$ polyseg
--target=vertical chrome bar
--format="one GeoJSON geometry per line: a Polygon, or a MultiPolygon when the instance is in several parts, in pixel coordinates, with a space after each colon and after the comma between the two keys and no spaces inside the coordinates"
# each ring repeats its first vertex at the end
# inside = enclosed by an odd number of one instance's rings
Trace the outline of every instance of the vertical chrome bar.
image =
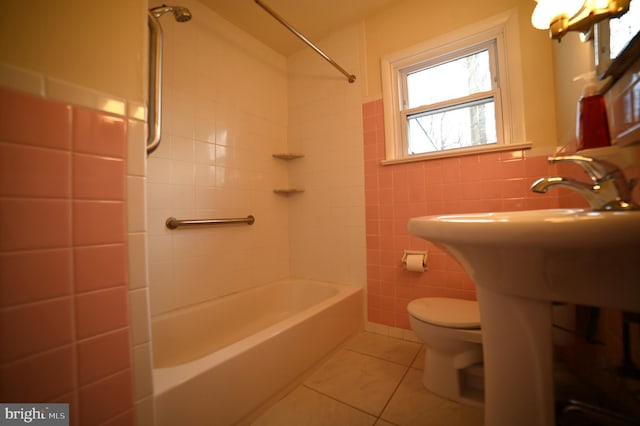
{"type": "Polygon", "coordinates": [[[254,0],[257,4],[278,21],[304,42],[338,70],[347,77],[349,83],[353,83],[356,79],[355,75],[351,74],[345,70],[333,60],[323,51],[319,48],[312,42],[302,34],[298,31],[279,15],[269,7],[263,3],[259,0],[254,0]]]}
{"type": "Polygon", "coordinates": [[[163,49],[162,42],[162,30],[157,17],[150,11],[148,12],[149,42],[150,48],[149,55],[148,118],[148,130],[146,150],[148,156],[159,146],[161,137],[162,105],[162,53],[163,49]]]}

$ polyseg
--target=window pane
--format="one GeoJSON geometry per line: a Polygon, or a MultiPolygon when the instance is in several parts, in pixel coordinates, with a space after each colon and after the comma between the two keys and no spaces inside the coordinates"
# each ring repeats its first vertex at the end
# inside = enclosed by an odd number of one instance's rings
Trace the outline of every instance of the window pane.
{"type": "Polygon", "coordinates": [[[492,97],[482,100],[453,107],[426,112],[412,115],[407,117],[408,135],[408,154],[410,155],[489,144],[497,143],[495,113],[495,103],[492,97]]]}
{"type": "Polygon", "coordinates": [[[488,49],[466,56],[462,57],[417,71],[407,75],[408,109],[424,105],[428,105],[443,101],[463,97],[475,93],[492,90],[488,49]]]}
{"type": "Polygon", "coordinates": [[[610,58],[613,59],[617,57],[626,46],[631,39],[640,31],[640,6],[632,1],[630,5],[629,11],[619,18],[610,20],[610,58]]]}

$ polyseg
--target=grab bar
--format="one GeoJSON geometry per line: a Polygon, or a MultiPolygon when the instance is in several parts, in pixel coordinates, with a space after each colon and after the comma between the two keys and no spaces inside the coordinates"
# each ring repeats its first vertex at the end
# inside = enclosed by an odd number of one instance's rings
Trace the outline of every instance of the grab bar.
{"type": "Polygon", "coordinates": [[[211,219],[182,220],[177,219],[174,217],[169,217],[165,223],[167,228],[171,229],[175,229],[179,227],[187,226],[206,225],[217,225],[228,224],[245,223],[251,225],[255,222],[255,218],[252,214],[248,216],[243,218],[233,218],[211,219]]]}
{"type": "Polygon", "coordinates": [[[150,11],[148,11],[149,41],[150,45],[149,60],[149,86],[148,90],[149,102],[148,106],[149,110],[148,124],[149,128],[146,149],[147,155],[149,155],[157,149],[160,143],[161,133],[162,103],[162,43],[162,29],[157,17],[150,11]]]}
{"type": "Polygon", "coordinates": [[[158,18],[164,14],[169,12],[173,13],[175,20],[180,23],[190,21],[192,17],[191,12],[187,8],[180,6],[172,6],[162,5],[148,10],[149,42],[149,81],[148,94],[149,98],[148,103],[149,113],[148,122],[149,128],[146,149],[148,155],[157,149],[160,143],[161,135],[162,107],[162,82],[163,40],[162,29],[158,18]]]}
{"type": "Polygon", "coordinates": [[[353,83],[356,79],[355,75],[351,74],[344,69],[333,60],[323,51],[307,38],[293,27],[285,20],[273,10],[259,0],[255,0],[255,2],[273,17],[314,50],[328,62],[348,78],[349,83],[353,83]]]}

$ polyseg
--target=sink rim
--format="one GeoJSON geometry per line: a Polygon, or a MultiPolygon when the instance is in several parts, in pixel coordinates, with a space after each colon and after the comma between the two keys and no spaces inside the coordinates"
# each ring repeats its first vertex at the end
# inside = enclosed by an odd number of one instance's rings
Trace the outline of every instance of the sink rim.
{"type": "Polygon", "coordinates": [[[407,226],[410,234],[439,244],[468,244],[492,246],[502,245],[506,247],[553,248],[566,247],[576,249],[594,249],[610,247],[640,247],[640,211],[592,211],[587,209],[567,208],[548,209],[438,215],[415,217],[410,219],[407,226]]]}

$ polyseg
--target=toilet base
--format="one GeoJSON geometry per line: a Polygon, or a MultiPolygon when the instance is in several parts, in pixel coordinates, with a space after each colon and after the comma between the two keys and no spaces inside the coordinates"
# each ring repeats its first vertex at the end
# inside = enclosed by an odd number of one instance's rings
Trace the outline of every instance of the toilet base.
{"type": "Polygon", "coordinates": [[[447,356],[432,350],[427,349],[425,356],[425,361],[423,377],[423,383],[426,389],[437,395],[454,401],[482,407],[484,400],[484,376],[482,366],[482,346],[478,346],[455,357],[447,356]]]}

